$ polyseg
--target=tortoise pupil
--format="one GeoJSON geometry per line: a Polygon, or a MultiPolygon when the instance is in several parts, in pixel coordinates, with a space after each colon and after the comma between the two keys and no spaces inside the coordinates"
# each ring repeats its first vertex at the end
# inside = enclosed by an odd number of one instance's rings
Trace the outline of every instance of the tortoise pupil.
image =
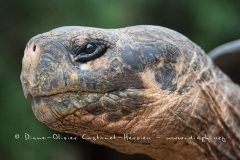
{"type": "Polygon", "coordinates": [[[96,47],[95,45],[91,44],[87,44],[85,48],[86,53],[91,53],[95,51],[96,47]]]}

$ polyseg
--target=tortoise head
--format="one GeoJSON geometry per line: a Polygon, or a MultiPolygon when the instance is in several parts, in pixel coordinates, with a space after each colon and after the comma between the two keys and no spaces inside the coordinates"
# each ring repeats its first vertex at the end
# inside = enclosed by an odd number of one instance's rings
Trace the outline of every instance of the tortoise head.
{"type": "MultiPolygon", "coordinates": [[[[28,42],[23,60],[21,78],[24,94],[32,98],[32,108],[36,117],[51,128],[60,131],[80,135],[86,134],[91,135],[101,134],[105,136],[120,135],[126,133],[132,136],[143,136],[152,137],[151,142],[145,142],[142,138],[137,142],[126,141],[123,145],[121,140],[109,141],[100,140],[96,141],[89,139],[95,143],[106,144],[126,153],[145,153],[148,149],[148,154],[156,158],[177,159],[173,156],[187,156],[191,155],[200,159],[210,154],[209,146],[195,142],[188,143],[184,141],[172,142],[162,139],[156,142],[156,136],[165,137],[170,136],[211,135],[220,133],[215,124],[216,115],[213,105],[220,106],[213,97],[221,92],[226,92],[224,86],[231,85],[230,79],[214,66],[211,61],[200,48],[185,37],[174,31],[162,27],[150,26],[135,26],[119,29],[102,29],[83,27],[63,27],[35,36],[28,42]],[[132,146],[129,150],[126,145],[132,146]],[[204,148],[205,152],[197,146],[204,148]],[[157,152],[154,148],[160,148],[157,152]]],[[[218,147],[219,143],[210,142],[218,147]]]]}
{"type": "MultiPolygon", "coordinates": [[[[32,106],[34,113],[39,120],[55,130],[66,132],[79,135],[86,133],[92,134],[103,133],[105,135],[120,134],[126,132],[133,135],[157,135],[153,132],[160,132],[163,136],[173,132],[174,128],[161,127],[164,123],[155,120],[161,118],[169,124],[168,120],[176,115],[168,110],[176,104],[181,94],[191,86],[194,78],[190,76],[186,77],[192,56],[191,52],[195,50],[203,52],[185,37],[174,31],[165,28],[152,26],[137,26],[120,29],[102,29],[82,27],[63,27],[35,36],[28,42],[23,60],[21,78],[24,94],[32,98],[32,106]],[[157,124],[160,130],[153,129],[157,124]],[[152,133],[146,132],[152,128],[152,133]]],[[[198,69],[197,64],[194,69],[198,69]]]]}

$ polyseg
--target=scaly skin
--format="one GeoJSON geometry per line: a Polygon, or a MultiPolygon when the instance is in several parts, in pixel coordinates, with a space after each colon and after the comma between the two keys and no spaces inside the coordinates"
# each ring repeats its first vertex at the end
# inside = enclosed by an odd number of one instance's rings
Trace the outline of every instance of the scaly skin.
{"type": "Polygon", "coordinates": [[[199,47],[182,35],[174,31],[162,27],[152,26],[135,26],[119,29],[102,29],[82,27],[63,27],[35,36],[28,42],[23,60],[21,79],[25,96],[31,96],[33,112],[39,120],[55,130],[86,137],[96,136],[107,137],[116,137],[112,140],[101,139],[97,140],[88,139],[94,143],[103,144],[116,149],[121,152],[129,154],[138,153],[146,154],[156,159],[240,159],[240,88],[218,69],[199,47]],[[74,58],[78,53],[79,49],[89,41],[99,41],[106,49],[102,55],[83,62],[79,61],[74,58]],[[184,140],[171,140],[170,137],[184,137],[184,140]],[[208,139],[199,140],[193,138],[206,136],[208,139]],[[137,137],[141,139],[126,139],[126,135],[130,137],[137,137]]]}

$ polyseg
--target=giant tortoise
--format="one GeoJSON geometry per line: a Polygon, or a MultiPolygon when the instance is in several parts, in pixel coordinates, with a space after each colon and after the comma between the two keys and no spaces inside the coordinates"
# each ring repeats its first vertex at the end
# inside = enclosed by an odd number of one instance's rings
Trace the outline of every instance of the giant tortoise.
{"type": "MultiPolygon", "coordinates": [[[[240,159],[240,87],[236,84],[213,63],[212,59],[207,56],[201,48],[184,36],[172,30],[163,27],[147,26],[136,26],[117,29],[104,29],[72,26],[58,28],[34,37],[27,44],[23,58],[21,80],[25,96],[31,98],[33,111],[38,120],[44,123],[51,128],[58,131],[77,135],[94,143],[106,145],[123,153],[130,154],[139,153],[146,154],[155,159],[240,159]]],[[[217,49],[210,55],[226,68],[225,61],[230,54],[232,65],[237,57],[231,53],[223,54],[217,49]]],[[[240,69],[238,60],[238,68],[232,69],[236,76],[240,69]]]]}

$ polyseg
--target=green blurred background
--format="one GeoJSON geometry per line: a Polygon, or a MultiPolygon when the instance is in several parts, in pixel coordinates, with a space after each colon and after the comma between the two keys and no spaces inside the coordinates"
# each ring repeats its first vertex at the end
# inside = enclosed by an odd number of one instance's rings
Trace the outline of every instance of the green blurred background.
{"type": "Polygon", "coordinates": [[[35,118],[32,112],[30,101],[24,98],[19,77],[21,70],[21,62],[26,43],[33,36],[40,33],[45,32],[57,27],[73,25],[78,26],[88,26],[106,28],[116,28],[134,25],[145,24],[158,25],[170,28],[179,32],[185,35],[200,46],[207,52],[219,45],[240,38],[240,0],[203,0],[199,1],[187,0],[90,0],[43,0],[39,1],[29,0],[0,0],[0,15],[1,19],[0,26],[0,49],[1,53],[0,62],[0,93],[1,111],[0,120],[1,124],[0,131],[0,159],[5,160],[65,160],[88,159],[86,154],[102,154],[97,152],[85,150],[89,144],[84,142],[70,142],[62,140],[37,140],[32,140],[26,141],[23,137],[25,132],[34,136],[48,136],[55,132],[49,129],[35,118]],[[20,135],[20,139],[15,139],[16,134],[20,135]],[[82,143],[85,145],[78,145],[82,143]]]}

